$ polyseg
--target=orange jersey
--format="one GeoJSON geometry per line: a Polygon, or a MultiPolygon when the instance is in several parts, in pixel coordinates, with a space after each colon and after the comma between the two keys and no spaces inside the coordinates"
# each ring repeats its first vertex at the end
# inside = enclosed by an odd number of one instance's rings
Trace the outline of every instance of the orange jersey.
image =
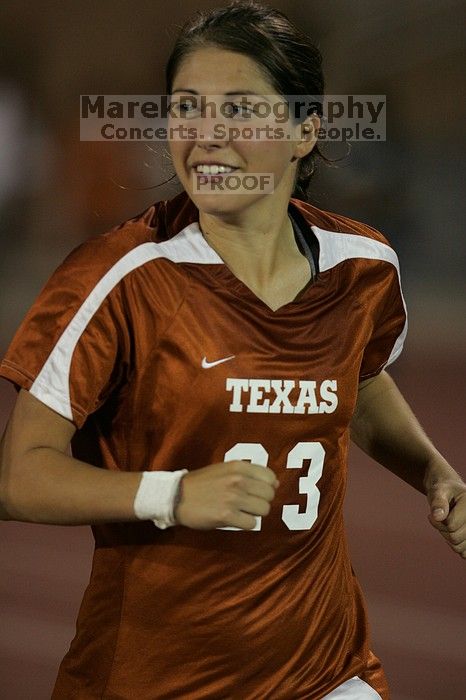
{"type": "Polygon", "coordinates": [[[126,471],[196,469],[215,463],[243,459],[272,468],[280,481],[269,515],[257,518],[254,531],[225,528],[204,531],[178,526],[160,530],[150,521],[92,525],[96,544],[91,575],[78,616],[76,635],[59,669],[53,699],[140,700],[317,700],[357,674],[388,700],[388,689],[378,658],[370,651],[365,604],[349,559],[343,521],[349,429],[360,381],[378,373],[400,354],[406,331],[406,312],[400,284],[398,258],[384,237],[371,227],[292,198],[288,209],[318,275],[294,300],[273,311],[233,274],[200,232],[197,209],[184,192],[170,200],[158,202],[139,215],[75,248],[53,273],[19,327],[0,366],[0,375],[28,391],[78,427],[71,443],[73,456],[101,468],[126,471]]]}

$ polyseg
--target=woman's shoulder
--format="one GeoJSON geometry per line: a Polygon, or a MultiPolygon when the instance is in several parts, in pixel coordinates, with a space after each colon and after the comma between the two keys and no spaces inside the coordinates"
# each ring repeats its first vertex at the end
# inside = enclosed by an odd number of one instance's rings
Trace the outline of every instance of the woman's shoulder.
{"type": "Polygon", "coordinates": [[[136,214],[110,227],[90,236],[74,247],[59,264],[54,272],[54,279],[75,278],[80,286],[84,279],[91,285],[102,279],[106,274],[112,275],[117,274],[121,267],[128,271],[141,265],[145,260],[154,256],[151,250],[155,245],[167,239],[166,222],[167,201],[163,200],[152,204],[136,214]]]}
{"type": "Polygon", "coordinates": [[[73,248],[55,268],[42,288],[40,298],[48,299],[52,295],[62,300],[66,298],[70,306],[78,306],[91,295],[105,296],[118,287],[120,282],[130,273],[154,257],[153,249],[156,242],[156,222],[157,204],[153,204],[141,212],[100,233],[92,235],[73,248]]]}
{"type": "Polygon", "coordinates": [[[306,220],[310,225],[318,227],[322,231],[332,232],[342,234],[351,234],[359,236],[364,236],[378,242],[390,246],[389,240],[385,234],[369,224],[339,213],[333,212],[319,208],[307,202],[293,199],[292,201],[298,208],[306,220]]]}

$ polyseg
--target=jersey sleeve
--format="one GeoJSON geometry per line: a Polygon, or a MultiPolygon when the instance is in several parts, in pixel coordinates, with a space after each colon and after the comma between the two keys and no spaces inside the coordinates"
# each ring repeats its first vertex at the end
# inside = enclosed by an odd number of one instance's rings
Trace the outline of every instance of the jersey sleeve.
{"type": "Polygon", "coordinates": [[[117,287],[112,281],[111,264],[100,256],[101,246],[97,241],[82,244],[69,255],[54,272],[37,297],[18,328],[0,364],[0,376],[12,382],[18,392],[23,387],[49,407],[81,428],[89,414],[96,411],[118,384],[128,362],[128,351],[124,333],[125,323],[117,287]]]}
{"type": "Polygon", "coordinates": [[[367,287],[368,305],[372,310],[373,317],[371,334],[364,350],[360,370],[359,381],[375,376],[397,359],[402,351],[407,331],[407,312],[401,286],[398,258],[392,250],[393,263],[385,262],[379,264],[386,268],[381,279],[377,278],[376,283],[367,287]]]}

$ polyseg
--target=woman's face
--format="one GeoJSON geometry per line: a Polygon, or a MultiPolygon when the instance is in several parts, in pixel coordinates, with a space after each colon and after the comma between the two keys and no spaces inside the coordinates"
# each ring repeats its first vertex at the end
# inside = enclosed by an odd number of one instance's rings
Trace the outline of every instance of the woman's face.
{"type": "Polygon", "coordinates": [[[176,139],[169,139],[169,147],[176,172],[185,190],[201,212],[216,214],[237,212],[266,197],[280,198],[286,207],[291,195],[297,162],[292,156],[301,157],[311,151],[315,142],[301,141],[301,131],[299,126],[294,129],[289,137],[280,139],[264,136],[258,139],[249,138],[250,131],[261,127],[261,133],[265,135],[267,127],[283,130],[290,128],[288,122],[281,123],[284,110],[284,101],[264,76],[255,62],[245,55],[213,47],[199,49],[188,55],[180,65],[174,79],[170,101],[175,117],[169,116],[168,126],[175,129],[176,139]],[[223,174],[224,180],[217,177],[217,182],[232,185],[226,191],[214,186],[211,179],[195,172],[194,164],[216,162],[235,167],[234,178],[223,174]],[[265,181],[252,177],[242,180],[247,186],[247,194],[238,194],[236,188],[241,177],[256,174],[273,174],[273,191],[265,190],[265,181]],[[280,112],[271,110],[268,118],[254,112],[254,106],[266,101],[281,105],[280,112]],[[192,95],[201,96],[215,105],[215,118],[210,118],[208,109],[202,110],[194,104],[192,95]],[[247,128],[248,139],[239,140],[231,137],[230,128],[247,128]],[[224,116],[219,109],[226,104],[232,104],[231,115],[224,116]],[[248,106],[241,106],[241,97],[247,93],[248,106]],[[180,138],[183,127],[185,136],[180,138]],[[188,138],[188,129],[192,130],[188,138]]]}

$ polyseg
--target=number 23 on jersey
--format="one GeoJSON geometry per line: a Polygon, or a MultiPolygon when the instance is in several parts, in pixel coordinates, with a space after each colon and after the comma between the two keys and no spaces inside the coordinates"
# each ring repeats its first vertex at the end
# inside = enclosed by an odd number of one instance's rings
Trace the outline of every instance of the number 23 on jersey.
{"type": "MultiPolygon", "coordinates": [[[[286,467],[290,469],[302,469],[305,460],[311,460],[307,475],[299,477],[299,493],[307,496],[305,512],[299,512],[299,506],[295,504],[284,505],[282,509],[282,520],[290,530],[309,530],[317,519],[320,492],[316,485],[322,475],[325,453],[323,446],[318,442],[298,442],[288,454],[286,467]]],[[[256,464],[267,466],[268,454],[261,443],[237,443],[225,454],[224,461],[237,460],[249,460],[256,464]]],[[[256,516],[256,525],[251,531],[261,530],[262,516],[256,516]]],[[[242,528],[230,527],[222,527],[216,529],[231,530],[242,530],[242,528]]]]}

